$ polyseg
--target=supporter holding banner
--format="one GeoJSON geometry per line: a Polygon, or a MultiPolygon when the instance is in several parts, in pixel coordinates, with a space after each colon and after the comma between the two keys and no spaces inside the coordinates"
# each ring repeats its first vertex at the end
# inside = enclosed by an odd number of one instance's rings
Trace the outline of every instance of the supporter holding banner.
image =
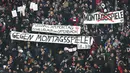
{"type": "Polygon", "coordinates": [[[85,44],[88,45],[86,44],[91,45],[93,44],[90,42],[92,42],[90,38],[90,36],[69,36],[57,35],[53,35],[39,34],[26,33],[22,32],[12,31],[11,32],[10,36],[12,40],[26,41],[37,42],[53,43],[66,44],[85,44]]]}
{"type": "Polygon", "coordinates": [[[58,25],[52,25],[40,24],[34,23],[32,27],[32,31],[39,32],[53,33],[56,34],[80,34],[81,28],[80,26],[72,26],[58,25]]]}
{"type": "Polygon", "coordinates": [[[122,9],[121,11],[117,11],[105,13],[97,12],[90,14],[86,15],[86,19],[84,20],[84,24],[111,24],[120,23],[124,23],[124,13],[122,9]]]}

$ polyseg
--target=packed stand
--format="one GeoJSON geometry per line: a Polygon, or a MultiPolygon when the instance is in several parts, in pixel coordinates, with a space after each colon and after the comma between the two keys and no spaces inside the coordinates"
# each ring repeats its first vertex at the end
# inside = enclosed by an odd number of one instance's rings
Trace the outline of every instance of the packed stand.
{"type": "MultiPolygon", "coordinates": [[[[0,0],[0,33],[0,73],[130,73],[130,50],[129,52],[130,44],[130,22],[129,8],[128,4],[124,2],[124,3],[119,0],[117,10],[121,10],[123,9],[125,13],[125,22],[122,24],[115,24],[87,25],[83,25],[83,21],[85,18],[85,13],[90,13],[94,12],[99,11],[103,12],[103,10],[100,6],[101,3],[98,4],[95,9],[93,9],[92,4],[92,0],[33,0],[33,3],[34,2],[38,4],[38,11],[34,11],[30,9],[29,10],[30,3],[32,0],[0,0]],[[77,25],[82,27],[82,30],[81,35],[93,36],[95,40],[90,50],[78,50],[75,52],[70,53],[70,52],[62,50],[65,46],[70,47],[75,47],[75,45],[71,45],[53,44],[28,42],[16,41],[11,40],[9,35],[12,30],[23,32],[32,32],[31,29],[33,23],[42,23],[52,25],[72,25],[77,26],[77,25]],[[26,9],[25,16],[21,15],[23,14],[18,13],[18,17],[12,18],[11,11],[11,10],[16,9],[17,11],[17,7],[22,5],[26,5],[26,9]]],[[[105,3],[106,3],[106,7],[108,11],[115,11],[115,9],[112,0],[108,1],[101,1],[105,3]]]]}

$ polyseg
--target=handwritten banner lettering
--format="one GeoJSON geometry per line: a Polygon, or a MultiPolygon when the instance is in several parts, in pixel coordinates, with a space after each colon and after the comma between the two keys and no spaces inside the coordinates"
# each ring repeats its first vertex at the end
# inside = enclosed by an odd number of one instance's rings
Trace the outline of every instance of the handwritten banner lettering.
{"type": "Polygon", "coordinates": [[[58,34],[80,34],[81,28],[80,26],[72,26],[58,25],[50,25],[42,24],[38,24],[34,23],[32,27],[32,31],[39,32],[51,33],[58,34]]]}

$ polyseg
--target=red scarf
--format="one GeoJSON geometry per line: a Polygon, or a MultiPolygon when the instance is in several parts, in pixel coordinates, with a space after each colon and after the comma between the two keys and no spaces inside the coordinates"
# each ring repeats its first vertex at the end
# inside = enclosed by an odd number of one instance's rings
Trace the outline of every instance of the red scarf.
{"type": "Polygon", "coordinates": [[[118,69],[120,73],[123,73],[123,70],[121,66],[118,66],[118,69]]]}

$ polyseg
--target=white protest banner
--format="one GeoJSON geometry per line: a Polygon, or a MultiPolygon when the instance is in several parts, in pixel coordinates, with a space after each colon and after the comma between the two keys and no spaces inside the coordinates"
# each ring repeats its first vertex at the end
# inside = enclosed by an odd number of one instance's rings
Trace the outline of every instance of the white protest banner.
{"type": "Polygon", "coordinates": [[[12,17],[17,17],[17,13],[16,10],[12,10],[11,13],[12,13],[12,17]]]}
{"type": "Polygon", "coordinates": [[[37,23],[33,24],[32,29],[32,31],[39,32],[53,33],[58,34],[80,34],[81,30],[81,27],[79,26],[72,26],[58,25],[53,25],[39,24],[35,24],[37,23]]]}
{"type": "Polygon", "coordinates": [[[22,15],[25,16],[25,12],[26,6],[24,4],[22,7],[22,15]]]}
{"type": "Polygon", "coordinates": [[[64,51],[74,52],[78,49],[75,47],[71,48],[65,47],[64,46],[64,51]]]}
{"type": "Polygon", "coordinates": [[[119,11],[115,11],[106,13],[96,12],[91,14],[87,14],[87,15],[83,23],[86,24],[111,24],[120,23],[124,23],[124,14],[123,10],[119,11]]]}
{"type": "Polygon", "coordinates": [[[26,5],[21,6],[17,7],[17,12],[21,12],[25,10],[26,9],[26,5]]]}
{"type": "Polygon", "coordinates": [[[17,11],[21,13],[20,14],[22,13],[23,16],[25,16],[25,12],[26,6],[24,4],[23,6],[17,7],[17,11]]]}
{"type": "Polygon", "coordinates": [[[33,6],[36,4],[32,2],[30,4],[30,9],[33,9],[33,6]]]}
{"type": "Polygon", "coordinates": [[[31,2],[30,5],[30,9],[33,9],[33,11],[37,11],[38,9],[38,4],[37,4],[33,2],[31,2]]]}
{"type": "Polygon", "coordinates": [[[25,16],[25,10],[23,10],[22,13],[23,16],[25,16]]]}
{"type": "Polygon", "coordinates": [[[85,44],[77,44],[77,49],[82,49],[80,50],[85,49],[90,49],[91,47],[91,45],[85,44]]]}
{"type": "Polygon", "coordinates": [[[26,41],[37,42],[52,43],[67,44],[86,44],[91,45],[91,42],[90,37],[92,36],[71,36],[57,35],[53,35],[39,34],[26,33],[22,32],[12,31],[11,32],[10,36],[12,40],[26,41]]]}
{"type": "Polygon", "coordinates": [[[22,6],[24,10],[26,9],[26,5],[24,5],[22,6]]]}
{"type": "Polygon", "coordinates": [[[20,12],[21,12],[23,7],[21,6],[19,7],[17,7],[17,11],[20,12]]]}
{"type": "MultiPolygon", "coordinates": [[[[92,44],[93,44],[94,38],[92,37],[88,38],[90,39],[89,43],[90,41],[90,44],[79,44],[81,43],[77,44],[77,49],[90,49],[92,44]]],[[[84,36],[83,35],[83,37],[84,37],[84,36]]]]}
{"type": "Polygon", "coordinates": [[[39,10],[38,9],[38,4],[34,4],[33,9],[35,11],[39,10]]]}

